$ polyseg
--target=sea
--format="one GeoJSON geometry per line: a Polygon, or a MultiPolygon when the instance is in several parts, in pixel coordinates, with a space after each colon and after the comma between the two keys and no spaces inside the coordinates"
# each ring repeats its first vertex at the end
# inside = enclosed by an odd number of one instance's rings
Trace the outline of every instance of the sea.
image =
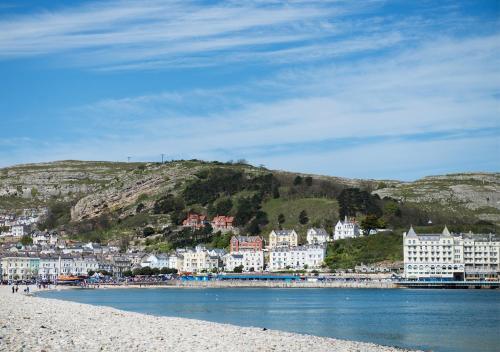
{"type": "Polygon", "coordinates": [[[96,289],[80,289],[42,292],[39,296],[117,308],[123,310],[155,315],[189,318],[285,331],[415,349],[449,352],[487,352],[500,351],[500,290],[349,289],[324,288],[320,289],[298,288],[220,288],[192,289],[186,288],[116,289],[100,288],[96,289]]]}

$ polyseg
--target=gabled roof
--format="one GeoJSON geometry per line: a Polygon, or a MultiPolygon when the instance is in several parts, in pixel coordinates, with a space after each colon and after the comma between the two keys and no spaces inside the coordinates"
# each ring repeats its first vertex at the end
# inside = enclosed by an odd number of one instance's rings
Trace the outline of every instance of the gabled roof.
{"type": "Polygon", "coordinates": [[[314,230],[318,235],[323,235],[328,236],[328,235],[327,231],[323,228],[310,228],[308,231],[314,230]]]}
{"type": "Polygon", "coordinates": [[[292,232],[296,232],[295,231],[294,229],[291,230],[274,230],[272,231],[276,233],[276,235],[281,236],[287,236],[291,234],[292,232]]]}
{"type": "Polygon", "coordinates": [[[412,226],[411,226],[409,230],[406,235],[406,237],[417,237],[417,235],[412,226]]]}

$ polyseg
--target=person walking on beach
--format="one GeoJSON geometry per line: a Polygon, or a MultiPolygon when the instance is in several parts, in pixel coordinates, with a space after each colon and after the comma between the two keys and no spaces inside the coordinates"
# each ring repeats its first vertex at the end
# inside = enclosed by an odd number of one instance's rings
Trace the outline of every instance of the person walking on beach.
{"type": "Polygon", "coordinates": [[[15,293],[15,288],[16,287],[12,286],[12,293],[15,293]]]}
{"type": "Polygon", "coordinates": [[[16,285],[15,290],[16,294],[17,293],[19,288],[18,285],[16,285]]]}

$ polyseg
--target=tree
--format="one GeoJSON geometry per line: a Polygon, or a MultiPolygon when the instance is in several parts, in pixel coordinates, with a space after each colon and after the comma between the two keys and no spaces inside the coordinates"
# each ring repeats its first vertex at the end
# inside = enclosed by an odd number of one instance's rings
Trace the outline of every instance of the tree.
{"type": "Polygon", "coordinates": [[[147,237],[152,235],[156,232],[155,231],[152,227],[148,226],[143,229],[143,233],[144,237],[147,237]]]}
{"type": "Polygon", "coordinates": [[[33,240],[30,236],[26,235],[24,235],[23,237],[22,235],[21,241],[20,241],[23,246],[25,246],[33,244],[33,240]]]}
{"type": "Polygon", "coordinates": [[[396,216],[400,217],[401,215],[401,211],[399,208],[397,203],[393,201],[388,201],[384,206],[384,215],[391,216],[396,216]]]}
{"type": "Polygon", "coordinates": [[[276,198],[280,198],[279,185],[273,185],[272,188],[272,194],[273,198],[278,199],[276,198]]]}
{"type": "Polygon", "coordinates": [[[254,218],[252,219],[247,227],[247,232],[248,232],[253,235],[256,235],[260,233],[262,227],[268,224],[269,223],[267,215],[268,214],[263,211],[259,210],[260,211],[257,211],[254,218]]]}
{"type": "Polygon", "coordinates": [[[308,219],[307,212],[304,210],[302,210],[299,215],[299,220],[300,224],[304,225],[308,223],[309,221],[309,217],[308,219]]]}
{"type": "Polygon", "coordinates": [[[174,211],[180,211],[185,208],[185,204],[183,199],[179,197],[176,197],[172,194],[168,194],[162,197],[155,202],[153,210],[155,214],[167,214],[174,211]]]}
{"type": "Polygon", "coordinates": [[[228,215],[231,210],[233,206],[233,203],[231,199],[229,198],[224,198],[226,199],[222,199],[216,203],[215,208],[216,215],[228,215]]]}
{"type": "Polygon", "coordinates": [[[357,216],[358,213],[365,214],[373,214],[377,216],[382,216],[382,211],[379,206],[380,200],[377,196],[372,196],[368,191],[362,191],[358,188],[347,188],[342,191],[337,198],[339,205],[339,217],[342,218],[346,216],[357,216]]]}
{"type": "Polygon", "coordinates": [[[293,185],[297,186],[302,184],[303,180],[303,178],[302,177],[298,175],[299,176],[296,176],[293,182],[293,185]]]}
{"type": "Polygon", "coordinates": [[[139,203],[136,208],[136,213],[140,213],[143,209],[144,211],[145,205],[143,203],[139,203]]]}
{"type": "Polygon", "coordinates": [[[312,186],[313,180],[314,179],[310,176],[306,176],[304,180],[306,185],[309,187],[312,186]]]}
{"type": "Polygon", "coordinates": [[[285,220],[285,215],[281,213],[278,216],[278,223],[281,230],[281,227],[284,222],[285,224],[286,218],[285,220]]]}
{"type": "Polygon", "coordinates": [[[365,234],[370,234],[370,231],[378,228],[382,226],[380,219],[376,216],[377,215],[369,214],[362,220],[361,225],[362,229],[363,229],[365,234]]]}
{"type": "Polygon", "coordinates": [[[162,269],[161,267],[160,273],[163,274],[175,274],[177,273],[177,269],[164,267],[162,269]]]}
{"type": "Polygon", "coordinates": [[[233,271],[236,273],[242,273],[243,271],[244,266],[242,265],[238,265],[240,266],[235,267],[233,271]]]}

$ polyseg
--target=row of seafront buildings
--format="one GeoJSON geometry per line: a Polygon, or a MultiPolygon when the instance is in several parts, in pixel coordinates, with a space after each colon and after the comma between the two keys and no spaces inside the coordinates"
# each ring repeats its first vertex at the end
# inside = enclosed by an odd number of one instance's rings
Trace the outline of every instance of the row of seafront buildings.
{"type": "Polygon", "coordinates": [[[500,275],[500,238],[492,234],[458,234],[452,233],[445,227],[442,233],[427,233],[417,234],[412,227],[404,235],[404,268],[405,278],[411,280],[454,280],[458,281],[471,280],[498,279],[500,275]]]}
{"type": "Polygon", "coordinates": [[[288,270],[318,269],[322,266],[326,253],[326,244],[331,238],[324,229],[308,229],[308,245],[299,246],[298,242],[298,233],[294,230],[273,230],[269,236],[269,243],[267,247],[263,236],[233,236],[230,241],[229,253],[222,249],[208,249],[202,246],[197,246],[193,248],[181,248],[169,254],[150,254],[139,264],[143,267],[177,269],[179,272],[190,273],[232,271],[239,270],[246,272],[279,271],[288,270]]]}
{"type": "Polygon", "coordinates": [[[32,232],[33,245],[16,244],[4,245],[0,249],[0,276],[3,281],[24,280],[55,281],[61,275],[85,275],[92,271],[104,270],[120,278],[126,271],[146,267],[175,269],[180,272],[191,273],[234,271],[237,269],[246,272],[318,269],[322,266],[326,252],[326,244],[330,241],[330,237],[324,229],[310,228],[307,235],[308,245],[298,245],[298,233],[294,230],[274,230],[269,236],[269,243],[267,247],[262,236],[235,236],[231,237],[229,253],[222,249],[208,249],[200,245],[193,248],[179,248],[169,253],[147,253],[140,251],[119,253],[119,248],[92,243],[77,243],[61,239],[56,232],[32,232]]]}

